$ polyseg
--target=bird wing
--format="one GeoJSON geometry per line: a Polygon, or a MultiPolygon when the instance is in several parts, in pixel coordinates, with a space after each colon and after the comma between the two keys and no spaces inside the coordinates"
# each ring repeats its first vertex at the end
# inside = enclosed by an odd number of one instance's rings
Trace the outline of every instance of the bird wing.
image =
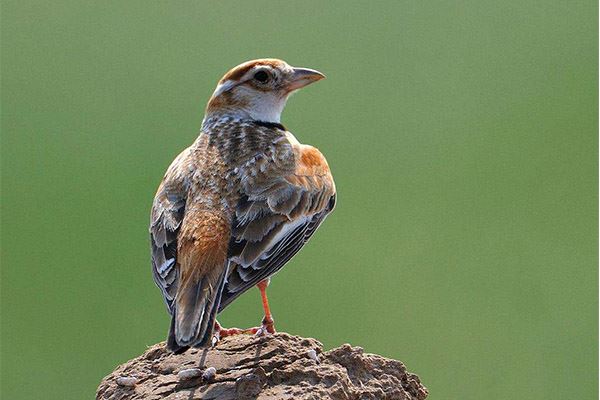
{"type": "Polygon", "coordinates": [[[173,304],[177,291],[178,284],[177,255],[177,238],[184,215],[187,193],[187,185],[185,177],[185,161],[189,150],[184,150],[173,162],[168,169],[158,189],[153,202],[151,213],[151,218],[149,230],[150,236],[153,277],[156,284],[161,290],[169,312],[173,315],[173,304]]]}
{"type": "Polygon", "coordinates": [[[236,209],[228,255],[231,261],[228,278],[223,289],[219,311],[223,309],[241,294],[259,282],[271,276],[293,257],[309,239],[325,218],[334,208],[336,195],[334,182],[325,158],[316,148],[295,143],[291,148],[294,161],[292,168],[276,169],[272,171],[256,162],[253,170],[246,174],[250,177],[242,180],[242,195],[236,209]]]}

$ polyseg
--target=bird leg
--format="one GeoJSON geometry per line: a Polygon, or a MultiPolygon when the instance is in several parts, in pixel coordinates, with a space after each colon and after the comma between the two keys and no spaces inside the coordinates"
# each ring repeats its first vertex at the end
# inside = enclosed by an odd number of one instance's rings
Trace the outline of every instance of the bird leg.
{"type": "Polygon", "coordinates": [[[260,282],[256,285],[260,291],[264,312],[264,316],[260,327],[255,327],[244,329],[234,327],[232,328],[224,328],[215,320],[214,330],[213,345],[214,345],[221,339],[225,337],[243,334],[259,335],[259,337],[268,333],[272,334],[276,332],[274,325],[274,321],[271,314],[267,296],[266,289],[271,280],[267,279],[260,282]]]}
{"type": "Polygon", "coordinates": [[[257,284],[258,289],[260,290],[263,308],[264,310],[264,317],[262,321],[262,325],[260,329],[272,334],[276,332],[274,325],[274,321],[271,314],[267,296],[266,289],[270,283],[270,279],[265,279],[257,284]]]}

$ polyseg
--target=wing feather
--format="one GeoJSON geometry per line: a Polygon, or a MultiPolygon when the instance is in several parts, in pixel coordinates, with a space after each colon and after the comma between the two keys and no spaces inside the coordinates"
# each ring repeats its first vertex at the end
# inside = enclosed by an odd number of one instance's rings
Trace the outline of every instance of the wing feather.
{"type": "Polygon", "coordinates": [[[336,195],[334,182],[324,157],[314,147],[295,144],[294,148],[295,168],[285,174],[268,176],[269,171],[251,174],[253,183],[242,196],[237,207],[232,227],[232,236],[229,247],[230,268],[228,278],[223,290],[219,312],[241,294],[261,281],[271,276],[284,266],[306,243],[326,217],[334,208],[336,195]]]}
{"type": "Polygon", "coordinates": [[[149,231],[150,237],[153,277],[156,284],[162,292],[169,313],[173,314],[173,302],[178,288],[177,253],[177,238],[185,211],[187,188],[183,172],[188,151],[187,149],[176,158],[168,169],[156,193],[152,207],[149,231]]]}

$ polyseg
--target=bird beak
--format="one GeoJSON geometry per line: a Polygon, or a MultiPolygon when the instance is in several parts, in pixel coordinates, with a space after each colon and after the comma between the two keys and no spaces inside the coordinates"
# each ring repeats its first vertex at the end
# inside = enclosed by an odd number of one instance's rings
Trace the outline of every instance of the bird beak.
{"type": "Polygon", "coordinates": [[[310,84],[325,78],[325,75],[318,71],[312,69],[304,68],[293,68],[293,72],[285,88],[290,92],[296,90],[297,90],[310,84]]]}

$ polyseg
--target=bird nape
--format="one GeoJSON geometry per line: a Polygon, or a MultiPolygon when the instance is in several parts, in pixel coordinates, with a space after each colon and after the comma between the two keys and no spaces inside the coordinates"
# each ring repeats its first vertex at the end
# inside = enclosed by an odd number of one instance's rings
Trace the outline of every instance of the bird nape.
{"type": "Polygon", "coordinates": [[[316,70],[292,67],[283,61],[275,59],[258,59],[238,65],[224,75],[208,102],[200,134],[193,144],[178,155],[167,170],[154,198],[151,214],[150,229],[153,277],[162,293],[172,319],[167,342],[168,349],[181,353],[191,346],[202,347],[215,343],[221,337],[234,334],[267,334],[275,332],[274,322],[269,309],[266,291],[271,276],[284,266],[302,247],[334,208],[336,193],[335,186],[327,161],[315,147],[302,144],[280,123],[280,117],[290,93],[325,77],[316,70]],[[265,314],[261,326],[248,329],[223,329],[216,320],[216,315],[239,296],[253,286],[259,287],[265,314]]]}

